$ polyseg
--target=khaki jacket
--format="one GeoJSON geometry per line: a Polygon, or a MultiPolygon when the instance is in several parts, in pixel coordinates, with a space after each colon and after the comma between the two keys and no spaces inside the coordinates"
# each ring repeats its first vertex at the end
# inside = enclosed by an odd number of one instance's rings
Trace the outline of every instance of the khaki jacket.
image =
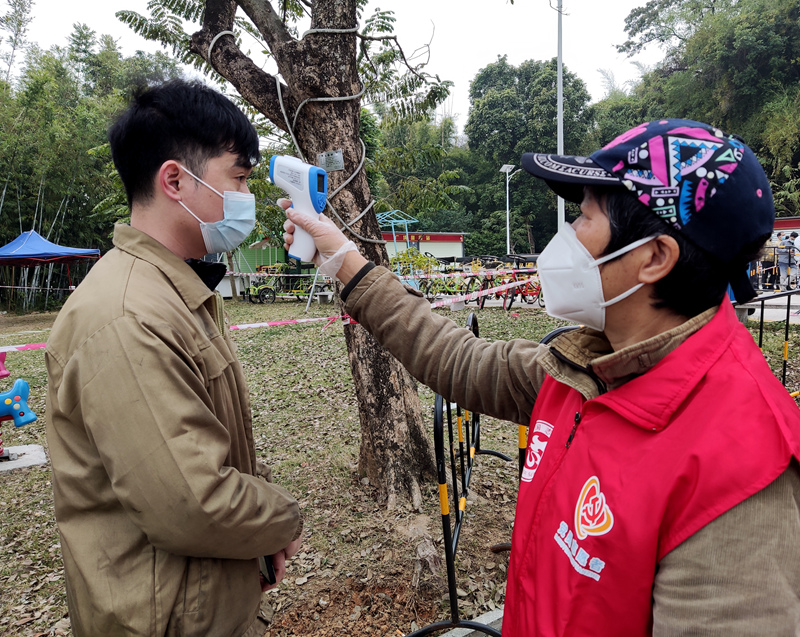
{"type": "MultiPolygon", "coordinates": [[[[344,289],[345,310],[399,360],[415,378],[438,393],[472,411],[528,426],[536,397],[547,374],[572,387],[589,399],[619,386],[634,377],[645,373],[711,319],[716,310],[712,309],[667,332],[614,353],[602,333],[584,328],[563,334],[546,347],[525,339],[491,342],[480,339],[445,316],[431,312],[429,303],[416,291],[403,285],[385,268],[364,269],[344,289]]],[[[664,557],[658,566],[653,593],[653,634],[657,637],[696,635],[800,635],[800,474],[794,462],[775,482],[711,522],[664,557]]],[[[720,409],[746,409],[746,405],[736,405],[734,396],[720,396],[720,409]]]]}
{"type": "Polygon", "coordinates": [[[299,525],[298,504],[286,490],[257,476],[247,384],[221,317],[220,297],[212,293],[185,262],[147,235],[127,226],[116,226],[113,249],[98,262],[59,313],[46,348],[48,375],[47,436],[52,465],[55,509],[64,560],[71,623],[75,636],[153,635],[262,636],[267,626],[258,617],[261,596],[257,557],[277,552],[291,542],[299,525]]]}

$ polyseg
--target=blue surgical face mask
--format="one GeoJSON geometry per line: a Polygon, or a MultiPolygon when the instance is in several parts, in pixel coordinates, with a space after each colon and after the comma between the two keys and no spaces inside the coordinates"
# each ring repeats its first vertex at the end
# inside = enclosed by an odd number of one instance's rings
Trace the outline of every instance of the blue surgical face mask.
{"type": "Polygon", "coordinates": [[[232,251],[251,233],[255,225],[255,198],[253,194],[234,191],[225,191],[221,193],[181,165],[186,172],[199,182],[223,198],[223,220],[211,223],[203,222],[181,201],[177,202],[182,206],[199,222],[207,253],[218,253],[232,251]]]}

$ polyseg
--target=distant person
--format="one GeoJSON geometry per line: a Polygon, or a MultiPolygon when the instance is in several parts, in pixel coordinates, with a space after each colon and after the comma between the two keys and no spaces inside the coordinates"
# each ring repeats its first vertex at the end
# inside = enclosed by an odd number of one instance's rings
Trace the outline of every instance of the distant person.
{"type": "Polygon", "coordinates": [[[773,234],[771,238],[766,243],[760,254],[761,272],[761,288],[765,290],[779,290],[779,283],[777,259],[777,248],[780,242],[780,238],[773,234]]]}
{"type": "Polygon", "coordinates": [[[259,572],[259,556],[272,555],[278,582],[285,574],[285,560],[298,550],[302,526],[297,502],[285,489],[269,482],[270,470],[255,458],[248,387],[224,322],[222,297],[214,289],[226,272],[226,265],[201,261],[204,255],[232,250],[251,232],[255,221],[254,199],[246,180],[259,158],[259,139],[252,125],[230,100],[200,83],[174,80],[141,93],[108,133],[112,156],[126,190],[131,210],[131,224],[114,227],[114,248],[98,262],[59,313],[45,351],[48,374],[47,436],[52,465],[55,509],[64,561],[70,620],[75,637],[131,635],[263,637],[268,625],[259,615],[264,581],[259,572]]]}
{"type": "Polygon", "coordinates": [[[796,281],[795,260],[795,240],[798,236],[797,231],[790,234],[784,234],[777,251],[780,276],[780,282],[781,290],[786,291],[790,288],[792,276],[796,281]]]}
{"type": "Polygon", "coordinates": [[[297,225],[315,237],[320,265],[342,280],[345,311],[376,337],[421,383],[470,410],[529,426],[528,450],[518,497],[502,630],[511,637],[683,635],[795,635],[800,624],[800,409],[776,379],[747,329],[737,319],[726,292],[729,283],[739,303],[755,296],[747,268],[773,230],[774,209],[768,180],[752,151],[738,139],[708,125],[688,120],[664,120],[639,125],[588,157],[524,154],[521,165],[566,199],[580,204],[581,217],[563,227],[539,256],[538,267],[550,314],[584,324],[543,346],[523,339],[487,342],[430,310],[429,304],[386,269],[367,262],[326,217],[315,220],[288,210],[285,241],[290,246],[297,225]]]}

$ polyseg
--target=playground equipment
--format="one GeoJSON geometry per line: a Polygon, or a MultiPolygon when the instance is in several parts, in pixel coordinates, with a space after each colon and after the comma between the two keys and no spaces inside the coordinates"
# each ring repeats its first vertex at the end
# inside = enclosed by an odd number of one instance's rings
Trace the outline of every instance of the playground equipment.
{"type": "MultiPolygon", "coordinates": [[[[29,396],[29,384],[24,379],[17,379],[11,389],[7,392],[0,394],[0,422],[7,420],[13,420],[15,427],[18,428],[35,421],[37,417],[27,404],[27,400],[29,396]]],[[[3,442],[1,437],[0,440],[0,460],[16,460],[16,455],[3,448],[3,442]]],[[[0,429],[0,437],[2,433],[0,429]]]]}

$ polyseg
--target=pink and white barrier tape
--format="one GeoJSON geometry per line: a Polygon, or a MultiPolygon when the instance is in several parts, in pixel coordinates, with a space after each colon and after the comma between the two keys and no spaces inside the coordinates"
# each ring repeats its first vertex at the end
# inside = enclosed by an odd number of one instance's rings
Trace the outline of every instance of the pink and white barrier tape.
{"type": "MultiPolygon", "coordinates": [[[[357,323],[348,315],[334,315],[336,316],[308,318],[235,325],[228,327],[232,331],[243,330],[256,328],[269,327],[327,321],[324,330],[337,320],[342,319],[344,324],[353,324],[357,323]]],[[[496,287],[467,294],[444,299],[431,304],[432,309],[463,301],[475,300],[481,297],[494,294],[526,284],[526,280],[512,282],[496,287]]],[[[8,346],[0,346],[0,353],[15,351],[26,351],[46,348],[46,343],[29,344],[8,346]]]]}
{"type": "Polygon", "coordinates": [[[501,276],[509,274],[537,274],[537,268],[526,268],[524,269],[518,269],[508,270],[504,269],[490,270],[483,270],[476,272],[470,272],[466,271],[462,272],[440,273],[405,275],[398,275],[402,279],[406,280],[411,279],[455,278],[458,277],[467,278],[488,276],[501,276]]]}
{"type": "Polygon", "coordinates": [[[476,300],[481,297],[486,296],[524,285],[529,281],[523,280],[508,283],[497,287],[457,296],[435,302],[431,304],[431,309],[433,309],[459,302],[476,300]]]}
{"type": "Polygon", "coordinates": [[[33,344],[20,345],[8,346],[4,346],[0,347],[0,353],[12,351],[24,351],[29,350],[42,349],[46,347],[46,343],[37,343],[33,344]]]}
{"type": "Polygon", "coordinates": [[[229,330],[240,330],[256,328],[281,326],[283,325],[298,324],[323,321],[329,321],[322,329],[326,329],[327,327],[338,319],[344,319],[350,317],[337,315],[338,316],[315,318],[310,318],[290,320],[277,321],[248,324],[234,325],[230,326],[229,330]]]}

